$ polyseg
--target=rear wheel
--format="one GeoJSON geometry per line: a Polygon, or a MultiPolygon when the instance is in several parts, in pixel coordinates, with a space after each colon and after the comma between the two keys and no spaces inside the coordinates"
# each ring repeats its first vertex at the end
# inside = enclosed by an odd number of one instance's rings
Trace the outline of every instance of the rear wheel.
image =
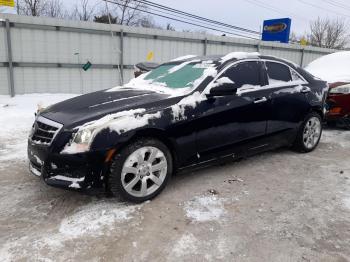
{"type": "Polygon", "coordinates": [[[167,147],[163,143],[158,140],[149,138],[144,138],[132,143],[126,147],[114,157],[111,167],[111,171],[108,182],[110,191],[115,195],[118,194],[129,201],[136,202],[141,202],[151,199],[161,192],[167,184],[168,180],[172,173],[172,157],[167,147]]]}
{"type": "Polygon", "coordinates": [[[320,140],[322,132],[322,122],[321,117],[318,113],[314,112],[311,112],[313,113],[308,114],[305,120],[301,126],[300,126],[296,140],[294,143],[294,147],[297,151],[302,152],[310,152],[314,150],[317,146],[320,140]]]}

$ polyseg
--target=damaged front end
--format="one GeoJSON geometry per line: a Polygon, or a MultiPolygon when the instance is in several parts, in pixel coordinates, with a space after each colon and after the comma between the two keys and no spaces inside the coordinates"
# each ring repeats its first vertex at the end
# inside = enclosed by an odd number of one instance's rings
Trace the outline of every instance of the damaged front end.
{"type": "Polygon", "coordinates": [[[74,134],[70,131],[62,130],[62,125],[40,116],[38,116],[35,122],[28,140],[28,147],[29,169],[32,174],[38,176],[42,177],[45,182],[49,185],[76,189],[83,188],[98,187],[102,186],[104,177],[106,177],[104,173],[107,170],[105,162],[107,151],[99,151],[70,154],[61,154],[62,149],[71,139],[74,134]]]}

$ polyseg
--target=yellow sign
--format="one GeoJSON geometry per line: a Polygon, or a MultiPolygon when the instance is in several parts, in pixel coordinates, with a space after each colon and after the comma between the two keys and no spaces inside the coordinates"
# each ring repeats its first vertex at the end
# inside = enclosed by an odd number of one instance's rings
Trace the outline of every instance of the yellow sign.
{"type": "Polygon", "coordinates": [[[147,55],[146,59],[147,61],[151,61],[152,60],[154,56],[154,52],[152,51],[150,51],[147,55]]]}
{"type": "Polygon", "coordinates": [[[14,0],[0,0],[0,6],[4,6],[15,7],[15,3],[14,0]]]}
{"type": "Polygon", "coordinates": [[[304,38],[303,37],[300,41],[300,43],[303,47],[304,46],[308,45],[308,43],[306,39],[304,38]]]}

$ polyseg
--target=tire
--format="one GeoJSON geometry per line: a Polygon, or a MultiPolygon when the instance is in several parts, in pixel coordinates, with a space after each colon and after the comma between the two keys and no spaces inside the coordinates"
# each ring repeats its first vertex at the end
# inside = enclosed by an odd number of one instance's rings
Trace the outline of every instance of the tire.
{"type": "Polygon", "coordinates": [[[295,141],[293,147],[296,151],[305,153],[313,151],[317,146],[320,140],[322,133],[322,121],[321,117],[318,113],[314,112],[310,112],[306,117],[304,121],[301,125],[298,131],[298,133],[295,141]]]}
{"type": "Polygon", "coordinates": [[[133,202],[141,202],[152,199],[160,193],[165,187],[173,172],[173,162],[171,154],[168,148],[163,143],[156,139],[150,138],[142,138],[128,145],[115,155],[112,161],[108,181],[108,187],[110,192],[114,195],[119,195],[125,200],[133,202]]]}

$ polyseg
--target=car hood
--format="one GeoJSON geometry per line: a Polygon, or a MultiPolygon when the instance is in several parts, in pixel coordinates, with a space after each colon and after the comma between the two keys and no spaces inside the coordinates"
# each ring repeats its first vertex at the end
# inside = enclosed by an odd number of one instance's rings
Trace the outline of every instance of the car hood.
{"type": "Polygon", "coordinates": [[[120,90],[112,92],[108,92],[105,90],[95,92],[79,96],[69,99],[53,105],[42,111],[40,115],[57,122],[63,124],[66,129],[71,129],[83,124],[100,118],[106,115],[132,109],[143,108],[147,111],[154,110],[159,110],[176,103],[179,101],[180,97],[172,97],[171,99],[169,94],[163,94],[147,90],[143,90],[122,88],[120,90]]]}

